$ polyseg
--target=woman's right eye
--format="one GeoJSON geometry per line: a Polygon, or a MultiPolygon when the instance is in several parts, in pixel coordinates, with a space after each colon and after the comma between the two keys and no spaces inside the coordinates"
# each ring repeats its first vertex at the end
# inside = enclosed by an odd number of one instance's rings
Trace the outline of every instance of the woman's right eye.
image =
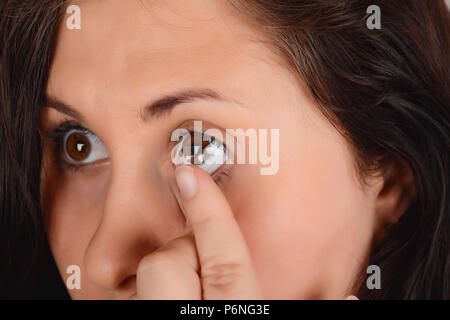
{"type": "Polygon", "coordinates": [[[110,156],[107,148],[99,138],[94,134],[87,130],[77,129],[71,129],[64,135],[62,148],[65,159],[68,162],[72,165],[85,165],[106,159],[110,156]]]}
{"type": "Polygon", "coordinates": [[[77,169],[109,158],[109,153],[107,148],[100,138],[87,129],[76,123],[71,121],[65,121],[52,131],[46,131],[45,133],[47,137],[55,141],[56,144],[55,155],[59,163],[68,169],[77,169]]]}

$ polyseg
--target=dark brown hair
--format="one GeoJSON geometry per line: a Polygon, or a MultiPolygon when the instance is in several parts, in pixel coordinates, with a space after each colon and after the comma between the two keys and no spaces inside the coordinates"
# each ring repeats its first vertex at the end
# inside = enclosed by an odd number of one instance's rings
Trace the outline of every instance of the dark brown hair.
{"type": "Polygon", "coordinates": [[[38,132],[40,106],[46,86],[55,34],[61,12],[61,1],[42,0],[38,1],[8,0],[0,2],[0,184],[0,298],[63,298],[68,296],[59,276],[50,251],[41,215],[40,203],[41,141],[38,132]]]}
{"type": "MultiPolygon", "coordinates": [[[[379,299],[450,299],[450,219],[449,200],[450,65],[449,61],[450,23],[449,14],[443,1],[411,0],[382,1],[366,0],[229,0],[233,5],[267,37],[271,46],[278,51],[294,74],[304,81],[323,112],[351,142],[355,149],[360,170],[364,174],[381,170],[394,161],[402,161],[410,168],[414,178],[414,196],[408,208],[397,223],[390,228],[382,241],[373,248],[368,263],[380,266],[382,273],[382,290],[368,290],[362,284],[359,294],[360,298],[379,299]],[[381,8],[381,29],[370,30],[366,27],[367,7],[375,4],[381,8]]],[[[0,192],[0,297],[67,297],[49,250],[40,210],[40,172],[42,152],[38,129],[38,115],[46,85],[56,31],[63,4],[63,0],[2,0],[0,6],[0,192]]]]}

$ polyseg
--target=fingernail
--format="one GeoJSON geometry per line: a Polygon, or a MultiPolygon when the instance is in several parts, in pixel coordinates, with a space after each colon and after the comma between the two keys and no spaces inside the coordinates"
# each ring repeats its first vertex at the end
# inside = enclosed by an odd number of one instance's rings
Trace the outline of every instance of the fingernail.
{"type": "Polygon", "coordinates": [[[175,173],[177,184],[181,194],[184,199],[189,199],[195,196],[197,192],[197,182],[192,166],[180,166],[175,169],[175,173]]]}
{"type": "Polygon", "coordinates": [[[347,297],[346,300],[359,300],[356,296],[352,295],[351,295],[347,297]]]}

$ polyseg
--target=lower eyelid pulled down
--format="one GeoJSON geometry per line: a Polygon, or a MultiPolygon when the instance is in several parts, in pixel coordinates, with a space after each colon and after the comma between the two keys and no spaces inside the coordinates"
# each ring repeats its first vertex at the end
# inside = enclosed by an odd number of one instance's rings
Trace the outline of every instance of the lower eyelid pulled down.
{"type": "Polygon", "coordinates": [[[221,189],[225,189],[226,185],[228,181],[231,177],[233,165],[231,165],[225,164],[224,166],[217,171],[211,176],[212,178],[215,182],[221,189]]]}

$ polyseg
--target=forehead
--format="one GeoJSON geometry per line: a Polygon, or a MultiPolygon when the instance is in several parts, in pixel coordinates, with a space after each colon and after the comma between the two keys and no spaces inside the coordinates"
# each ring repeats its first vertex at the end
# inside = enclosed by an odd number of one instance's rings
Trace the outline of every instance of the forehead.
{"type": "MultiPolygon", "coordinates": [[[[202,86],[206,78],[209,85],[226,81],[225,75],[242,72],[242,65],[249,66],[249,61],[263,61],[268,52],[257,39],[255,32],[238,19],[230,9],[218,0],[163,0],[87,0],[72,2],[81,8],[81,30],[66,28],[66,21],[71,15],[66,13],[60,28],[48,86],[47,93],[75,103],[85,94],[83,105],[89,99],[99,98],[99,90],[118,93],[117,99],[129,99],[130,94],[137,98],[152,95],[148,90],[163,91],[177,85],[202,86]]],[[[91,101],[98,105],[99,101],[91,101]]]]}

